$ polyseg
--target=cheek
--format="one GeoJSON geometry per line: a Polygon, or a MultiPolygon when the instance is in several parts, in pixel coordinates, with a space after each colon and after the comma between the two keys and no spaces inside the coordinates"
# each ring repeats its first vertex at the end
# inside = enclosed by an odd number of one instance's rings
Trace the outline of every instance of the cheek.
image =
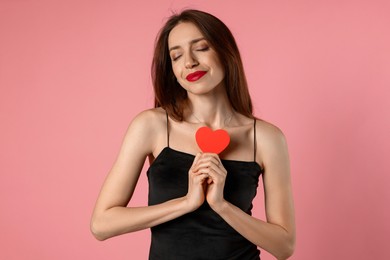
{"type": "Polygon", "coordinates": [[[173,64],[172,63],[172,68],[173,72],[177,79],[178,78],[179,80],[181,72],[179,69],[179,65],[178,67],[177,63],[173,64]]]}
{"type": "Polygon", "coordinates": [[[217,63],[214,64],[214,69],[215,67],[214,72],[215,76],[222,77],[223,79],[225,75],[224,71],[224,67],[223,69],[222,65],[217,62],[217,63]]]}
{"type": "Polygon", "coordinates": [[[204,61],[208,64],[209,64],[210,67],[213,68],[215,76],[216,75],[220,75],[224,76],[224,69],[218,58],[214,55],[211,56],[207,58],[208,59],[204,61]]]}

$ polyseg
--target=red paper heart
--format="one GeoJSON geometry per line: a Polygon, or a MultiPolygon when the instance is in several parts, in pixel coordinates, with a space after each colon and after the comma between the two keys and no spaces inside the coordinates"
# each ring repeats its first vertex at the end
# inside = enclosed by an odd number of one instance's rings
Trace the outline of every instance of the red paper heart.
{"type": "Polygon", "coordinates": [[[226,130],[220,129],[214,131],[208,127],[202,127],[197,130],[195,137],[196,137],[196,140],[199,147],[203,152],[210,153],[214,153],[218,154],[222,152],[229,144],[230,140],[230,137],[226,130]]]}

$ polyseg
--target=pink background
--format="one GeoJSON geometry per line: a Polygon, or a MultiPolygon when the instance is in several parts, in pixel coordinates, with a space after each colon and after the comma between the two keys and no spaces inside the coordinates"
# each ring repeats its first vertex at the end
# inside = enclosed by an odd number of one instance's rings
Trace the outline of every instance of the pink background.
{"type": "MultiPolygon", "coordinates": [[[[279,126],[288,138],[291,159],[296,209],[297,245],[293,259],[390,259],[388,244],[390,232],[389,186],[390,116],[390,5],[389,1],[358,0],[316,1],[308,0],[286,1],[247,1],[241,6],[237,0],[223,1],[148,1],[102,1],[0,0],[0,7],[0,225],[0,259],[147,259],[150,238],[149,229],[100,242],[94,240],[89,230],[90,216],[102,182],[115,159],[128,124],[135,114],[153,105],[150,75],[151,57],[155,35],[171,11],[189,7],[198,8],[215,14],[231,28],[241,50],[257,115],[279,126]]],[[[131,205],[145,205],[147,193],[146,176],[142,175],[131,205]]],[[[255,203],[254,215],[263,219],[263,196],[261,188],[255,203]]],[[[263,259],[274,259],[263,251],[263,259]]]]}

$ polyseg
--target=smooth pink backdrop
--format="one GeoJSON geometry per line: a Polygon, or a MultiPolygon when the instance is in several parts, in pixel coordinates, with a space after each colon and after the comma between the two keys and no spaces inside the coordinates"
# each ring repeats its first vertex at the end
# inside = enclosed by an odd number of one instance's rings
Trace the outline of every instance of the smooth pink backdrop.
{"type": "MultiPolygon", "coordinates": [[[[149,71],[154,37],[171,11],[187,7],[198,8],[215,14],[231,28],[241,50],[257,115],[279,126],[288,138],[291,160],[296,209],[297,245],[295,255],[290,259],[390,259],[388,245],[390,230],[389,188],[390,112],[390,2],[369,0],[314,1],[310,0],[286,1],[173,1],[102,1],[0,0],[0,7],[0,234],[0,259],[147,259],[150,236],[149,229],[100,242],[94,240],[89,230],[90,216],[101,185],[115,159],[128,124],[135,114],[154,105],[149,71]]],[[[131,205],[146,205],[147,183],[144,170],[131,205]]],[[[254,215],[264,219],[262,188],[254,206],[254,215]]],[[[263,251],[263,259],[274,259],[263,251]]]]}

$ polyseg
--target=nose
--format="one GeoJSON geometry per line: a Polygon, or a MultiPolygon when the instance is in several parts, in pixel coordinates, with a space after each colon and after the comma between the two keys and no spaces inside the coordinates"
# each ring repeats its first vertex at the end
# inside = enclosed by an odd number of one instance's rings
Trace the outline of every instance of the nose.
{"type": "Polygon", "coordinates": [[[199,64],[195,57],[190,53],[189,53],[185,55],[185,67],[188,69],[190,69],[198,65],[199,64]]]}

